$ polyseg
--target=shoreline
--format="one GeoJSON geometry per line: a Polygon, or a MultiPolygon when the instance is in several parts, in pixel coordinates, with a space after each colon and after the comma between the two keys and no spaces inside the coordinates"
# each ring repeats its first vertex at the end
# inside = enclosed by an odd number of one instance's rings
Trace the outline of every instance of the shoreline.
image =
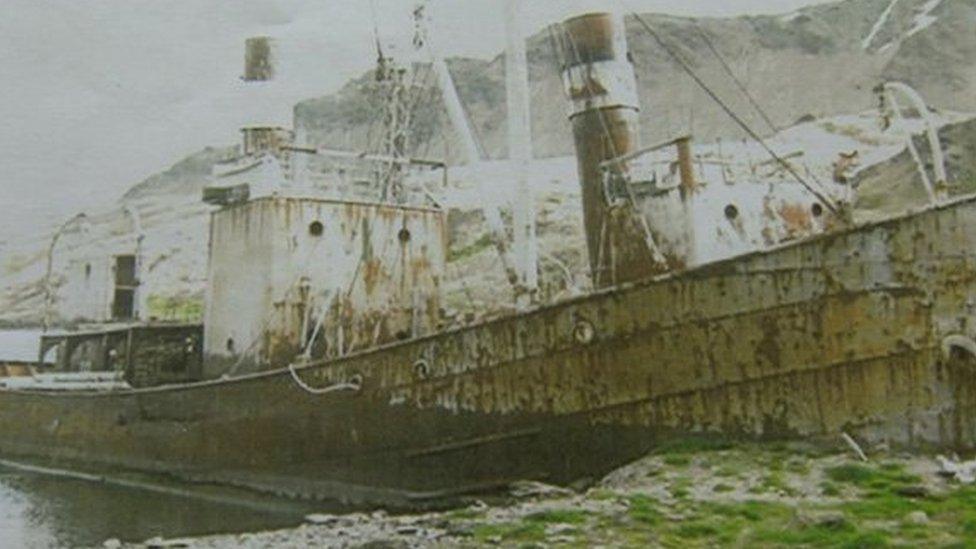
{"type": "Polygon", "coordinates": [[[307,515],[304,524],[290,529],[163,540],[158,538],[129,545],[110,539],[102,547],[186,547],[211,549],[265,547],[413,548],[418,547],[571,547],[594,546],[618,547],[703,546],[775,547],[792,545],[882,547],[890,545],[945,546],[976,541],[976,486],[963,484],[942,472],[936,456],[898,454],[882,449],[868,452],[866,463],[848,449],[827,451],[797,444],[761,445],[748,444],[705,449],[697,445],[668,447],[614,472],[583,493],[532,482],[516,483],[506,503],[494,507],[480,502],[452,511],[392,516],[385,512],[307,515]]]}

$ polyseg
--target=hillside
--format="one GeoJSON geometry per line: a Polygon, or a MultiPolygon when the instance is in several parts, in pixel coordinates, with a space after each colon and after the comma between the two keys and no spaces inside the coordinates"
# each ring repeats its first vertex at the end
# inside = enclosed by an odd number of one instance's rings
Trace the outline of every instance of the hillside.
{"type": "MultiPolygon", "coordinates": [[[[811,115],[817,118],[862,111],[875,105],[872,89],[882,80],[901,80],[913,86],[936,108],[976,112],[976,0],[848,0],[840,3],[815,6],[782,16],[693,19],[650,14],[644,18],[749,124],[764,134],[774,133],[725,71],[713,47],[779,129],[811,115]]],[[[631,17],[626,24],[640,85],[645,143],[655,142],[684,133],[693,133],[699,141],[740,137],[744,135],[631,17]]],[[[371,114],[380,107],[369,73],[332,95],[303,102],[296,107],[298,119],[320,144],[357,149],[369,148],[371,114]]],[[[532,36],[529,47],[535,153],[538,157],[560,156],[572,153],[557,60],[547,31],[532,36]]],[[[505,118],[504,59],[500,56],[492,61],[452,59],[449,63],[463,101],[488,153],[494,158],[505,157],[505,118]]],[[[438,156],[453,143],[433,80],[420,73],[416,79],[423,89],[416,119],[420,130],[414,141],[416,152],[438,156]]]]}
{"type": "MultiPolygon", "coordinates": [[[[880,199],[895,196],[894,209],[918,202],[918,189],[900,137],[880,133],[870,112],[878,101],[871,90],[883,79],[900,79],[916,87],[949,124],[965,119],[949,111],[976,112],[976,0],[848,0],[778,16],[692,19],[650,14],[646,19],[725,100],[781,152],[807,151],[800,162],[824,180],[839,153],[859,150],[865,170],[861,173],[861,211],[881,210],[880,199]],[[771,128],[726,73],[711,48],[715,48],[772,120],[771,128]]],[[[163,318],[192,318],[199,314],[206,273],[208,207],[198,200],[214,163],[234,153],[235,147],[210,147],[175,163],[172,167],[133,186],[119,201],[106,200],[104,211],[91,217],[94,237],[118,238],[116,227],[127,227],[126,205],[139,211],[146,231],[147,285],[151,287],[151,315],[163,318]]],[[[586,288],[588,281],[583,253],[578,189],[562,87],[547,31],[533,36],[529,44],[535,156],[551,158],[534,166],[531,178],[538,193],[539,226],[547,295],[554,298],[586,288]]],[[[721,150],[753,159],[765,155],[738,142],[743,134],[631,18],[627,26],[640,85],[644,141],[650,142],[692,131],[700,154],[709,155],[721,150]]],[[[478,174],[465,167],[452,169],[453,187],[439,191],[438,199],[451,210],[452,250],[446,301],[451,312],[467,317],[498,309],[509,301],[496,289],[506,286],[479,213],[484,199],[475,181],[491,181],[503,205],[512,200],[510,178],[503,166],[489,164],[478,174]]],[[[318,144],[352,150],[375,149],[380,105],[370,72],[333,94],[301,102],[295,107],[297,120],[318,144]]],[[[504,59],[489,61],[454,59],[448,62],[465,106],[490,157],[505,158],[504,59]]],[[[35,235],[29,240],[0,243],[0,322],[36,323],[43,303],[43,280],[48,235],[35,235]]],[[[418,91],[412,138],[414,155],[461,160],[430,72],[422,65],[414,71],[418,91]]],[[[972,146],[976,124],[966,123],[942,130],[949,143],[950,170],[963,184],[973,179],[972,146]]],[[[55,284],[64,265],[55,261],[55,284]]],[[[84,241],[61,245],[85,248],[84,241]]]]}
{"type": "MultiPolygon", "coordinates": [[[[859,174],[857,182],[860,208],[881,216],[897,212],[899,207],[906,204],[921,205],[928,201],[918,173],[918,168],[907,149],[887,161],[868,167],[859,174]]],[[[940,132],[940,140],[944,149],[948,179],[956,184],[949,188],[953,193],[976,192],[976,119],[946,126],[940,132]]],[[[932,171],[932,159],[927,140],[920,136],[916,136],[916,146],[931,178],[932,171]]]]}

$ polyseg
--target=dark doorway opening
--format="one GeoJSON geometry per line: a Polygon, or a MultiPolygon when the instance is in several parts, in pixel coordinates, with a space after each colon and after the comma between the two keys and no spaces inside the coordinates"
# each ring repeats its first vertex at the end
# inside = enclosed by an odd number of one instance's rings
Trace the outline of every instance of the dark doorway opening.
{"type": "Polygon", "coordinates": [[[138,284],[136,269],[136,259],[134,255],[122,255],[116,256],[115,271],[115,287],[112,314],[114,320],[130,320],[135,318],[135,294],[138,284]]]}

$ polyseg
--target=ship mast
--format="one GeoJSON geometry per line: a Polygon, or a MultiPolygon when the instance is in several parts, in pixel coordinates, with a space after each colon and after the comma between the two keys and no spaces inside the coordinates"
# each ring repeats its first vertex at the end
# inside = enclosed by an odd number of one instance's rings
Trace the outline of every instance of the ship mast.
{"type": "Polygon", "coordinates": [[[926,133],[931,149],[933,168],[935,175],[935,182],[930,181],[926,168],[915,145],[913,136],[911,132],[907,132],[907,147],[918,168],[919,174],[931,203],[936,204],[943,202],[948,198],[948,191],[947,187],[948,177],[945,162],[945,157],[938,133],[938,126],[932,114],[924,100],[918,92],[906,84],[899,82],[886,82],[877,89],[882,102],[883,116],[887,116],[888,109],[900,122],[904,119],[901,107],[896,98],[896,93],[901,95],[908,99],[924,123],[926,133]]]}
{"type": "Polygon", "coordinates": [[[432,63],[442,93],[443,99],[448,116],[456,130],[466,157],[469,164],[474,165],[482,161],[483,157],[468,120],[448,67],[444,58],[439,52],[435,52],[432,63]]]}
{"type": "Polygon", "coordinates": [[[520,0],[508,0],[506,7],[506,33],[507,39],[506,62],[507,117],[510,172],[515,178],[516,192],[513,207],[513,239],[519,282],[516,300],[519,308],[526,308],[538,300],[538,248],[536,236],[534,195],[528,181],[528,170],[533,157],[530,112],[530,98],[529,79],[525,37],[521,22],[520,0]]]}
{"type": "MultiPolygon", "coordinates": [[[[521,62],[507,63],[509,67],[516,65],[517,72],[509,71],[507,83],[510,91],[516,88],[515,99],[509,94],[508,105],[523,105],[520,109],[509,109],[509,129],[517,129],[516,144],[512,144],[514,132],[509,133],[509,148],[521,157],[521,163],[513,159],[513,174],[519,173],[519,199],[513,216],[516,225],[514,239],[510,237],[499,208],[493,200],[485,200],[483,207],[486,222],[506,276],[514,291],[516,306],[526,308],[536,301],[538,284],[537,267],[537,247],[535,240],[534,205],[529,201],[525,176],[528,161],[532,158],[529,113],[528,75],[523,34],[517,20],[518,11],[517,0],[509,0],[506,21],[509,32],[509,58],[520,58],[521,62]]],[[[477,166],[486,159],[471,125],[444,57],[435,40],[427,36],[426,45],[432,56],[432,62],[448,116],[459,138],[469,165],[477,172],[477,166]]],[[[486,194],[493,192],[479,176],[479,182],[486,194]]]]}

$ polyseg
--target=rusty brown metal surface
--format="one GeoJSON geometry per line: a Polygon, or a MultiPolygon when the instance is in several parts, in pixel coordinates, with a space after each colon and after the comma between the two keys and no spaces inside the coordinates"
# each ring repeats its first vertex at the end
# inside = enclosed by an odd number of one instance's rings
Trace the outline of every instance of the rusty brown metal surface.
{"type": "Polygon", "coordinates": [[[446,255],[446,227],[444,213],[435,209],[282,196],[258,199],[213,213],[206,330],[207,375],[211,377],[277,368],[290,364],[311,345],[311,359],[333,358],[433,332],[440,323],[440,289],[446,255]]]}
{"type": "Polygon", "coordinates": [[[273,80],[276,72],[276,43],[272,38],[265,36],[248,38],[245,42],[245,63],[243,79],[248,82],[261,82],[273,80]]]}
{"type": "Polygon", "coordinates": [[[675,142],[677,150],[679,175],[683,194],[690,194],[696,191],[697,184],[693,162],[694,158],[690,137],[682,137],[675,142]]]}
{"type": "Polygon", "coordinates": [[[27,377],[32,375],[31,369],[37,365],[37,363],[20,361],[0,361],[0,377],[27,377]]]}
{"type": "Polygon", "coordinates": [[[291,152],[290,148],[293,143],[294,136],[291,130],[277,127],[254,126],[241,129],[243,140],[243,154],[248,155],[257,155],[263,153],[271,153],[285,163],[290,158],[291,152]]]}
{"type": "Polygon", "coordinates": [[[628,60],[622,20],[606,14],[592,14],[568,20],[564,25],[560,43],[565,61],[564,78],[568,94],[574,105],[572,122],[582,193],[584,225],[592,275],[596,288],[604,288],[638,280],[660,271],[658,258],[648,245],[649,233],[631,198],[607,188],[605,171],[600,166],[607,161],[627,155],[639,149],[639,112],[633,68],[628,60]]]}
{"type": "Polygon", "coordinates": [[[576,115],[572,121],[574,131],[582,193],[584,227],[594,285],[600,289],[645,278],[656,271],[653,256],[647,246],[645,232],[640,222],[639,215],[625,197],[609,197],[604,184],[604,173],[599,164],[638,148],[637,134],[638,112],[630,108],[586,112],[576,115]]]}
{"type": "Polygon", "coordinates": [[[976,295],[976,197],[935,209],[600,293],[526,314],[354,355],[296,371],[306,386],[321,389],[360,378],[361,390],[315,395],[298,385],[287,370],[238,379],[111,394],[53,395],[20,391],[0,391],[0,417],[18,418],[0,423],[0,452],[8,455],[43,456],[85,466],[124,467],[295,495],[413,506],[526,478],[562,483],[597,476],[649,450],[666,438],[690,434],[756,438],[831,437],[844,430],[866,444],[883,441],[895,447],[976,448],[976,328],[971,315],[976,295]]]}
{"type": "Polygon", "coordinates": [[[614,42],[614,36],[618,22],[612,15],[605,13],[592,13],[568,19],[562,25],[565,33],[572,38],[573,55],[569,59],[579,59],[589,63],[615,60],[627,52],[617,52],[617,46],[614,42]]]}
{"type": "Polygon", "coordinates": [[[117,326],[102,330],[42,335],[40,345],[40,356],[42,361],[48,359],[50,351],[57,349],[56,361],[50,364],[50,372],[59,373],[124,371],[124,378],[132,387],[144,387],[175,383],[186,383],[202,379],[202,350],[203,326],[196,324],[131,324],[117,326]]]}

